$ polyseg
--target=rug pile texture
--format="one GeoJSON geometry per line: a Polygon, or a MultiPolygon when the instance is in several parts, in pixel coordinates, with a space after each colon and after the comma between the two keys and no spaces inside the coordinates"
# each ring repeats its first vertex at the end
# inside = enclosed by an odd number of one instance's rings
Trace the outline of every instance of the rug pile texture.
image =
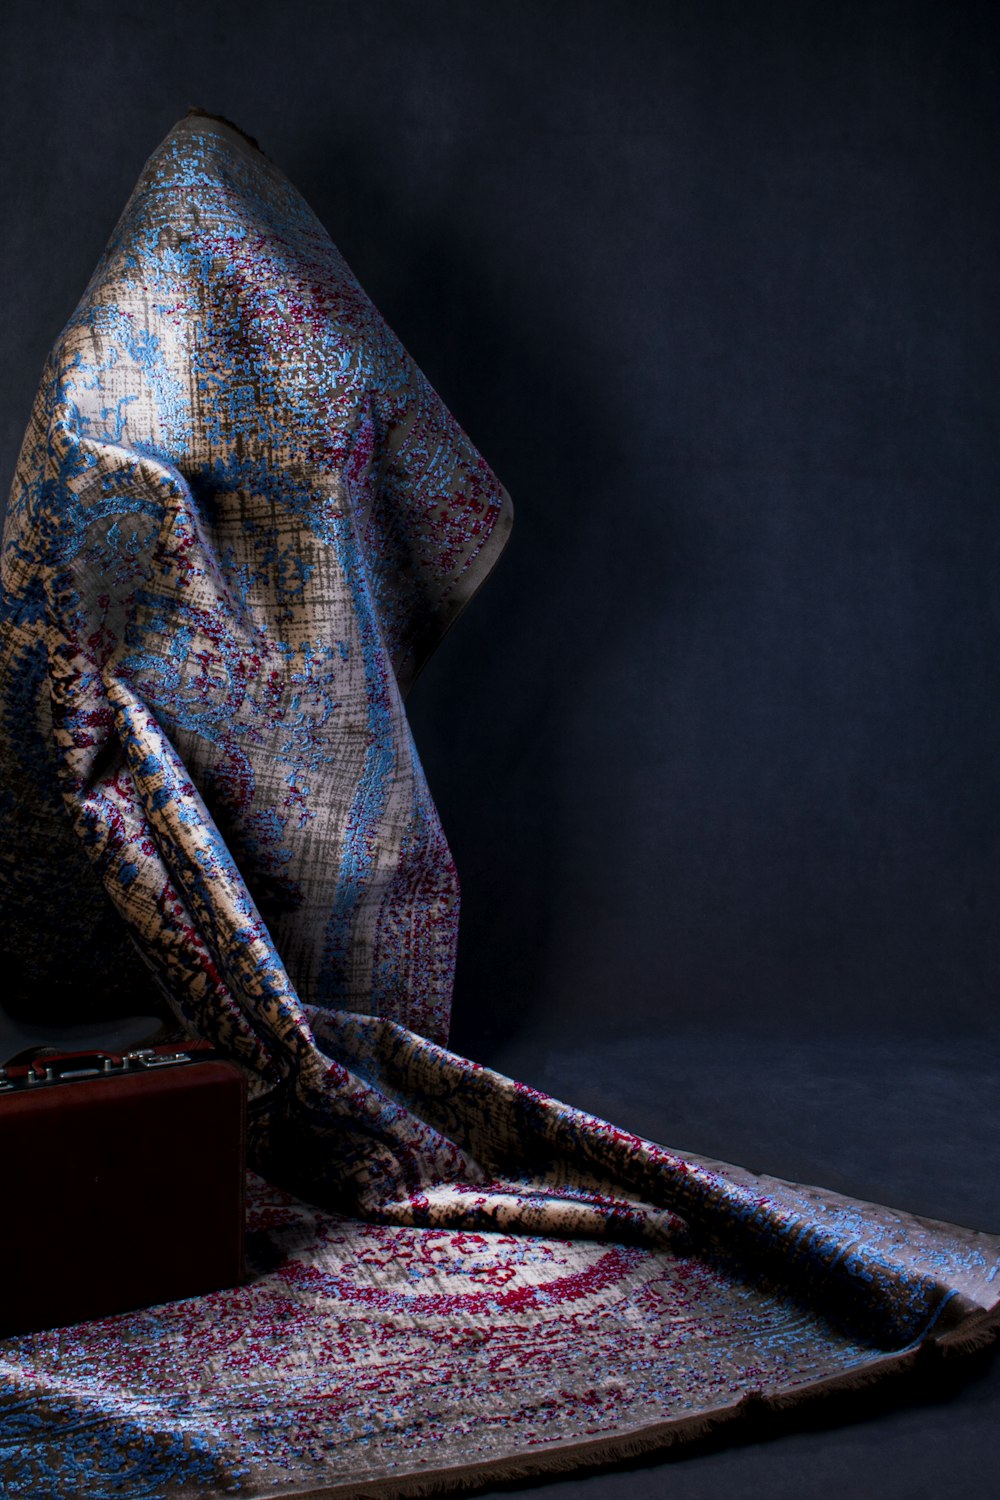
{"type": "Polygon", "coordinates": [[[725,1418],[879,1378],[930,1349],[974,1349],[996,1334],[1000,1239],[667,1150],[447,1050],[459,898],[457,876],[407,723],[403,695],[495,562],[512,525],[506,490],[376,309],[299,193],[253,141],[228,122],[192,110],[150,156],[88,287],[48,358],[19,460],[4,530],[0,611],[0,939],[18,1010],[87,1019],[86,1000],[161,1013],[166,1035],[205,1037],[245,1069],[250,1091],[250,1278],[242,1288],[0,1342],[0,1493],[15,1500],[425,1493],[591,1463],[699,1435],[725,1418]]]}

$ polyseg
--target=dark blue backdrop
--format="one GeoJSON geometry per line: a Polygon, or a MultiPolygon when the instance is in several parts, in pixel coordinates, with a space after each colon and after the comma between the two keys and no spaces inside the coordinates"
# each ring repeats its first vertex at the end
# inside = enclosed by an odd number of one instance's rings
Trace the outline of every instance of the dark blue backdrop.
{"type": "Polygon", "coordinates": [[[562,2],[385,0],[264,6],[223,0],[152,7],[108,1],[6,7],[0,56],[3,234],[2,490],[6,490],[43,357],[83,288],[146,156],[190,102],[226,114],[255,136],[309,199],[364,285],[512,492],[517,515],[508,554],[412,692],[413,727],[463,876],[464,906],[454,1042],[482,1056],[531,1019],[558,1028],[680,1026],[705,1015],[718,1027],[920,1029],[992,1025],[1000,947],[998,639],[998,57],[992,4],[562,2]]]}

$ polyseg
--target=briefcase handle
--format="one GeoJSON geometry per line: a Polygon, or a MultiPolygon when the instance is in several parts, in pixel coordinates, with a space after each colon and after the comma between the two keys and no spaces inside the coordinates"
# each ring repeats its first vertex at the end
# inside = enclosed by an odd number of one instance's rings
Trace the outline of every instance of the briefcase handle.
{"type": "Polygon", "coordinates": [[[27,1085],[50,1084],[99,1077],[120,1076],[124,1074],[155,1070],[214,1058],[217,1054],[215,1048],[209,1043],[193,1039],[181,1049],[167,1047],[135,1049],[119,1053],[100,1050],[88,1052],[47,1052],[18,1067],[0,1068],[0,1088],[9,1089],[20,1078],[27,1085]]]}

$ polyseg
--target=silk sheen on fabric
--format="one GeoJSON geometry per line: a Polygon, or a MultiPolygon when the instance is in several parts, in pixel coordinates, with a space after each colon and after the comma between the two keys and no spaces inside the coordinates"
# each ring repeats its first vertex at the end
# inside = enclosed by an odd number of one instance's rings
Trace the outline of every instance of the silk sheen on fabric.
{"type": "MultiPolygon", "coordinates": [[[[39,997],[70,1015],[82,985],[121,1004],[152,992],[179,1029],[210,1039],[248,1072],[253,1166],[279,1195],[261,1223],[316,1205],[328,1273],[332,1226],[397,1227],[400,1264],[416,1255],[414,1231],[453,1231],[441,1274],[462,1278],[461,1235],[480,1235],[483,1247],[579,1243],[588,1266],[600,1240],[631,1246],[645,1268],[698,1264],[713,1283],[713,1319],[724,1350],[726,1297],[745,1344],[748,1296],[808,1310],[814,1335],[768,1333],[769,1398],[888,1364],[928,1341],[977,1343],[995,1328],[1000,1240],[667,1150],[529,1089],[446,1049],[460,890],[407,721],[403,693],[495,561],[512,525],[509,495],[372,303],[303,199],[262,151],[228,123],[191,111],[150,156],[94,275],[47,361],[16,471],[3,540],[0,634],[0,865],[4,959],[22,1013],[39,997]],[[841,1342],[824,1365],[814,1328],[841,1342]]],[[[603,1428],[576,1424],[548,1435],[561,1451],[671,1426],[733,1405],[733,1390],[761,1394],[760,1362],[719,1394],[702,1345],[678,1337],[669,1299],[644,1303],[650,1349],[668,1347],[705,1398],[679,1400],[664,1379],[638,1410],[622,1395],[603,1428]]],[[[333,1493],[356,1476],[337,1445],[312,1432],[307,1464],[241,1470],[241,1494],[333,1493]]],[[[206,1418],[213,1464],[144,1469],[133,1439],[121,1438],[138,1477],[109,1495],[168,1493],[223,1493],[238,1486],[224,1440],[206,1418]]],[[[31,1442],[44,1446],[56,1372],[42,1338],[0,1343],[17,1396],[0,1414],[35,1413],[31,1442]],[[27,1377],[43,1405],[24,1405],[27,1377]]],[[[510,1473],[543,1469],[546,1439],[507,1423],[503,1442],[413,1460],[424,1474],[506,1461],[510,1473]]],[[[236,1308],[251,1332],[274,1265],[264,1257],[256,1292],[212,1305],[215,1320],[236,1308]]],[[[41,1459],[32,1447],[7,1492],[34,1495],[41,1459]]],[[[104,1326],[101,1366],[113,1370],[122,1348],[104,1326]]],[[[69,1467],[50,1493],[70,1496],[81,1475],[69,1467]]],[[[91,1325],[81,1325],[82,1368],[92,1368],[91,1325]]],[[[320,1339],[310,1357],[314,1373],[332,1356],[320,1339]]],[[[72,1400],[94,1399],[82,1375],[72,1400]]]]}

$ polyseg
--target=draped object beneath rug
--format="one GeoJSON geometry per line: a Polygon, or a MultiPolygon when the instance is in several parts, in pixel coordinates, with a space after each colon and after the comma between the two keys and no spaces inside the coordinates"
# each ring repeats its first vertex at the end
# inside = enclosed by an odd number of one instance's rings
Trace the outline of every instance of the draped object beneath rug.
{"type": "Polygon", "coordinates": [[[404,1494],[571,1466],[694,1435],[732,1413],[878,1377],[930,1348],[972,1348],[995,1334],[1000,1239],[665,1150],[447,1051],[458,908],[458,881],[407,724],[402,694],[498,557],[512,522],[507,492],[379,314],[299,194],[253,142],[228,123],[192,110],[151,155],[92,279],[47,362],[19,461],[4,533],[0,662],[2,942],[22,1013],[39,996],[69,1012],[84,973],[107,1000],[155,989],[177,1030],[209,1038],[247,1070],[252,1102],[251,1280],[245,1288],[0,1343],[0,1473],[9,1497],[404,1494]]]}

